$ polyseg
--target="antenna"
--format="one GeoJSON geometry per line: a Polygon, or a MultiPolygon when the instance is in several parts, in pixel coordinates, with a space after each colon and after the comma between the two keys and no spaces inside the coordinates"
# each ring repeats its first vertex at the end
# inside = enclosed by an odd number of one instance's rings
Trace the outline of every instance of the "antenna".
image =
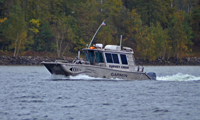
{"type": "Polygon", "coordinates": [[[88,47],[88,49],[91,45],[91,43],[92,43],[94,38],[101,27],[103,25],[105,25],[104,21],[106,20],[104,20],[99,27],[95,33],[88,47]]]}

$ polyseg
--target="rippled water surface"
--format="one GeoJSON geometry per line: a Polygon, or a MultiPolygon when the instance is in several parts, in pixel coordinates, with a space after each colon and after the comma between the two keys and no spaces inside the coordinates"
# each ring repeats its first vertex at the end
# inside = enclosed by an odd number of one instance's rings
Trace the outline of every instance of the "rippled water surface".
{"type": "Polygon", "coordinates": [[[145,80],[141,81],[137,80],[133,81],[93,78],[81,75],[79,76],[67,78],[63,76],[58,76],[52,75],[42,66],[0,66],[0,120],[19,120],[23,119],[30,120],[34,119],[41,120],[71,120],[69,119],[78,120],[122,120],[175,120],[200,120],[200,66],[146,66],[144,71],[148,72],[152,71],[157,73],[157,80],[145,80]]]}

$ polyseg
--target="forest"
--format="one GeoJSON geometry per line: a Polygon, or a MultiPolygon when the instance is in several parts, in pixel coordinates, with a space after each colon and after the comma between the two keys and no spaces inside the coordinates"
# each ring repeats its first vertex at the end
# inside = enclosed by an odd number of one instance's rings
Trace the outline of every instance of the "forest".
{"type": "Polygon", "coordinates": [[[102,26],[95,38],[93,43],[102,43],[104,46],[108,44],[119,44],[121,35],[123,36],[122,45],[124,46],[131,47],[134,51],[134,55],[142,59],[154,60],[159,58],[160,59],[179,58],[191,56],[200,56],[200,0],[0,0],[0,55],[11,55],[15,57],[19,56],[40,55],[46,56],[50,55],[54,55],[59,58],[73,54],[76,54],[78,50],[82,50],[89,43],[100,24],[105,20],[105,26],[102,26]]]}

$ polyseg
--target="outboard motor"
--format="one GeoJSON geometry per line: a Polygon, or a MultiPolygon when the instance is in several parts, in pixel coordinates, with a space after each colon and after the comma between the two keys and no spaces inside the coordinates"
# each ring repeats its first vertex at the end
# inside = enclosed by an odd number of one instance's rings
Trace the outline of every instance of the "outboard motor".
{"type": "Polygon", "coordinates": [[[152,72],[150,72],[146,74],[153,80],[156,80],[156,73],[152,72]]]}

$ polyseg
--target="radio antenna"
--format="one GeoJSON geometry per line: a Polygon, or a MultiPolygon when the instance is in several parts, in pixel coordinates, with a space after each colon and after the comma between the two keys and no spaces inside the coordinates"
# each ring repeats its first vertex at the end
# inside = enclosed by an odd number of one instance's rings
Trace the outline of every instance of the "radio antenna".
{"type": "Polygon", "coordinates": [[[103,22],[106,20],[104,20],[99,27],[95,33],[88,47],[89,48],[90,47],[92,43],[94,38],[101,27],[102,26],[107,25],[103,22]]]}

